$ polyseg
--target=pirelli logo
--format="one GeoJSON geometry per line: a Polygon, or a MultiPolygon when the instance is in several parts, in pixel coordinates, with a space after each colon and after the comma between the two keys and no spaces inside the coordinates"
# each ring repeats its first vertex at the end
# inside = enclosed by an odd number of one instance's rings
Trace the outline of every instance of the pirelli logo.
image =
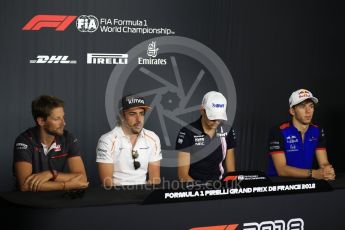
{"type": "Polygon", "coordinates": [[[128,62],[128,54],[120,54],[102,53],[88,53],[87,56],[87,64],[127,64],[128,62]]]}

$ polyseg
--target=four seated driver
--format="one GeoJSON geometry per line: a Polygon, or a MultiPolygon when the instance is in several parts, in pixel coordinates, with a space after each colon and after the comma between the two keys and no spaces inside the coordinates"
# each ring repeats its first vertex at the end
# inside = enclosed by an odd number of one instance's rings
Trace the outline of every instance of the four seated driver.
{"type": "Polygon", "coordinates": [[[146,110],[150,109],[150,106],[146,104],[144,98],[136,95],[130,95],[122,98],[122,106],[117,126],[109,132],[101,136],[96,149],[98,168],[100,179],[103,186],[107,187],[123,185],[132,185],[149,183],[150,184],[160,184],[160,161],[162,157],[160,141],[159,137],[153,132],[144,128],[144,121],[146,110]]]}
{"type": "Polygon", "coordinates": [[[87,179],[78,141],[72,134],[64,129],[66,124],[64,115],[64,102],[56,97],[43,95],[32,101],[32,113],[36,126],[28,129],[17,137],[14,147],[14,156],[13,165],[14,171],[17,181],[17,185],[20,191],[42,191],[63,190],[82,189],[88,187],[87,179]],[[68,166],[69,172],[64,171],[68,166]]]}
{"type": "Polygon", "coordinates": [[[223,122],[227,120],[227,116],[226,112],[227,102],[226,98],[220,93],[215,91],[210,91],[204,95],[202,102],[200,111],[201,115],[199,119],[185,127],[181,129],[177,137],[176,144],[176,150],[178,150],[178,177],[181,182],[186,182],[195,180],[205,182],[218,180],[222,179],[224,171],[231,172],[235,171],[235,164],[234,149],[236,146],[235,132],[232,128],[223,122]],[[223,166],[223,162],[225,166],[225,170],[223,166]]]}
{"type": "Polygon", "coordinates": [[[299,178],[310,178],[330,180],[335,179],[335,172],[328,160],[326,148],[326,141],[325,134],[322,128],[312,123],[315,106],[318,102],[317,98],[313,96],[311,92],[305,89],[299,89],[291,94],[289,101],[290,108],[289,111],[291,115],[291,121],[283,123],[271,130],[269,145],[269,163],[268,176],[279,176],[299,178]],[[319,168],[317,169],[313,169],[313,162],[316,156],[319,168]]]}

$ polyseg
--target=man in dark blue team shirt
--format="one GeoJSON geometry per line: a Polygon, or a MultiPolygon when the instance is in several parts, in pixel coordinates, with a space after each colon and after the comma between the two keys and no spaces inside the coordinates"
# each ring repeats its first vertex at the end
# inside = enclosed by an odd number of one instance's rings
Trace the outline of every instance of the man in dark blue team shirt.
{"type": "Polygon", "coordinates": [[[201,181],[217,180],[221,179],[225,171],[223,166],[223,162],[228,173],[235,170],[234,148],[236,147],[235,131],[232,128],[224,123],[227,119],[226,109],[227,101],[223,95],[219,92],[211,91],[204,96],[201,107],[201,117],[196,121],[181,129],[176,140],[176,148],[178,151],[178,177],[183,182],[192,181],[196,180],[201,181]]]}
{"type": "Polygon", "coordinates": [[[61,190],[82,189],[88,186],[84,165],[81,156],[79,145],[77,139],[70,133],[64,129],[65,125],[64,114],[64,102],[56,97],[44,95],[39,97],[32,102],[32,113],[36,126],[28,129],[17,137],[14,147],[13,164],[14,173],[17,180],[17,186],[20,191],[42,191],[61,190]],[[64,172],[68,165],[69,172],[64,172]]]}
{"type": "Polygon", "coordinates": [[[332,180],[335,178],[335,173],[331,164],[329,163],[327,155],[325,135],[323,129],[316,125],[311,123],[313,116],[315,104],[318,104],[318,99],[312,95],[310,91],[304,89],[300,89],[292,93],[289,99],[290,108],[289,111],[292,117],[291,121],[283,123],[271,130],[269,145],[269,161],[268,176],[282,176],[300,178],[310,178],[332,180]],[[319,167],[318,169],[313,169],[313,162],[316,156],[319,167]]]}

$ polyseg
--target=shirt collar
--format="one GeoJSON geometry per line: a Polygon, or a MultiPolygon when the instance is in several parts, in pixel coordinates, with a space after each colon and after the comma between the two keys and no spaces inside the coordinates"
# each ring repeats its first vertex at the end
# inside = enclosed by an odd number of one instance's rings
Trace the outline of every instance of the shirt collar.
{"type": "MultiPolygon", "coordinates": [[[[298,132],[302,132],[298,130],[297,127],[295,127],[291,119],[289,122],[291,127],[292,127],[298,132]]],[[[305,133],[308,133],[310,129],[310,126],[313,124],[310,123],[305,133]]]]}
{"type": "MultiPolygon", "coordinates": [[[[207,134],[204,131],[203,127],[202,126],[202,120],[201,122],[202,117],[200,116],[198,120],[191,124],[191,126],[197,129],[199,129],[197,130],[201,133],[199,134],[207,134]]],[[[216,134],[218,133],[222,133],[221,131],[223,128],[223,123],[219,124],[219,125],[216,130],[216,134]]]]}

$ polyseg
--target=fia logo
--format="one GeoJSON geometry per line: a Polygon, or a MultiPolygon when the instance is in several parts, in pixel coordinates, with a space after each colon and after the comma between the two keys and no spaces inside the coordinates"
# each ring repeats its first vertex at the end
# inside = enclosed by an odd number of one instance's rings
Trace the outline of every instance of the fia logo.
{"type": "Polygon", "coordinates": [[[156,48],[156,42],[154,41],[152,42],[148,45],[147,54],[150,58],[151,57],[155,58],[157,56],[159,48],[156,48]]]}
{"type": "Polygon", "coordinates": [[[82,15],[78,17],[76,21],[76,25],[77,29],[81,32],[90,32],[90,33],[94,32],[98,29],[99,25],[99,21],[98,20],[95,16],[91,15],[82,15]]]}

